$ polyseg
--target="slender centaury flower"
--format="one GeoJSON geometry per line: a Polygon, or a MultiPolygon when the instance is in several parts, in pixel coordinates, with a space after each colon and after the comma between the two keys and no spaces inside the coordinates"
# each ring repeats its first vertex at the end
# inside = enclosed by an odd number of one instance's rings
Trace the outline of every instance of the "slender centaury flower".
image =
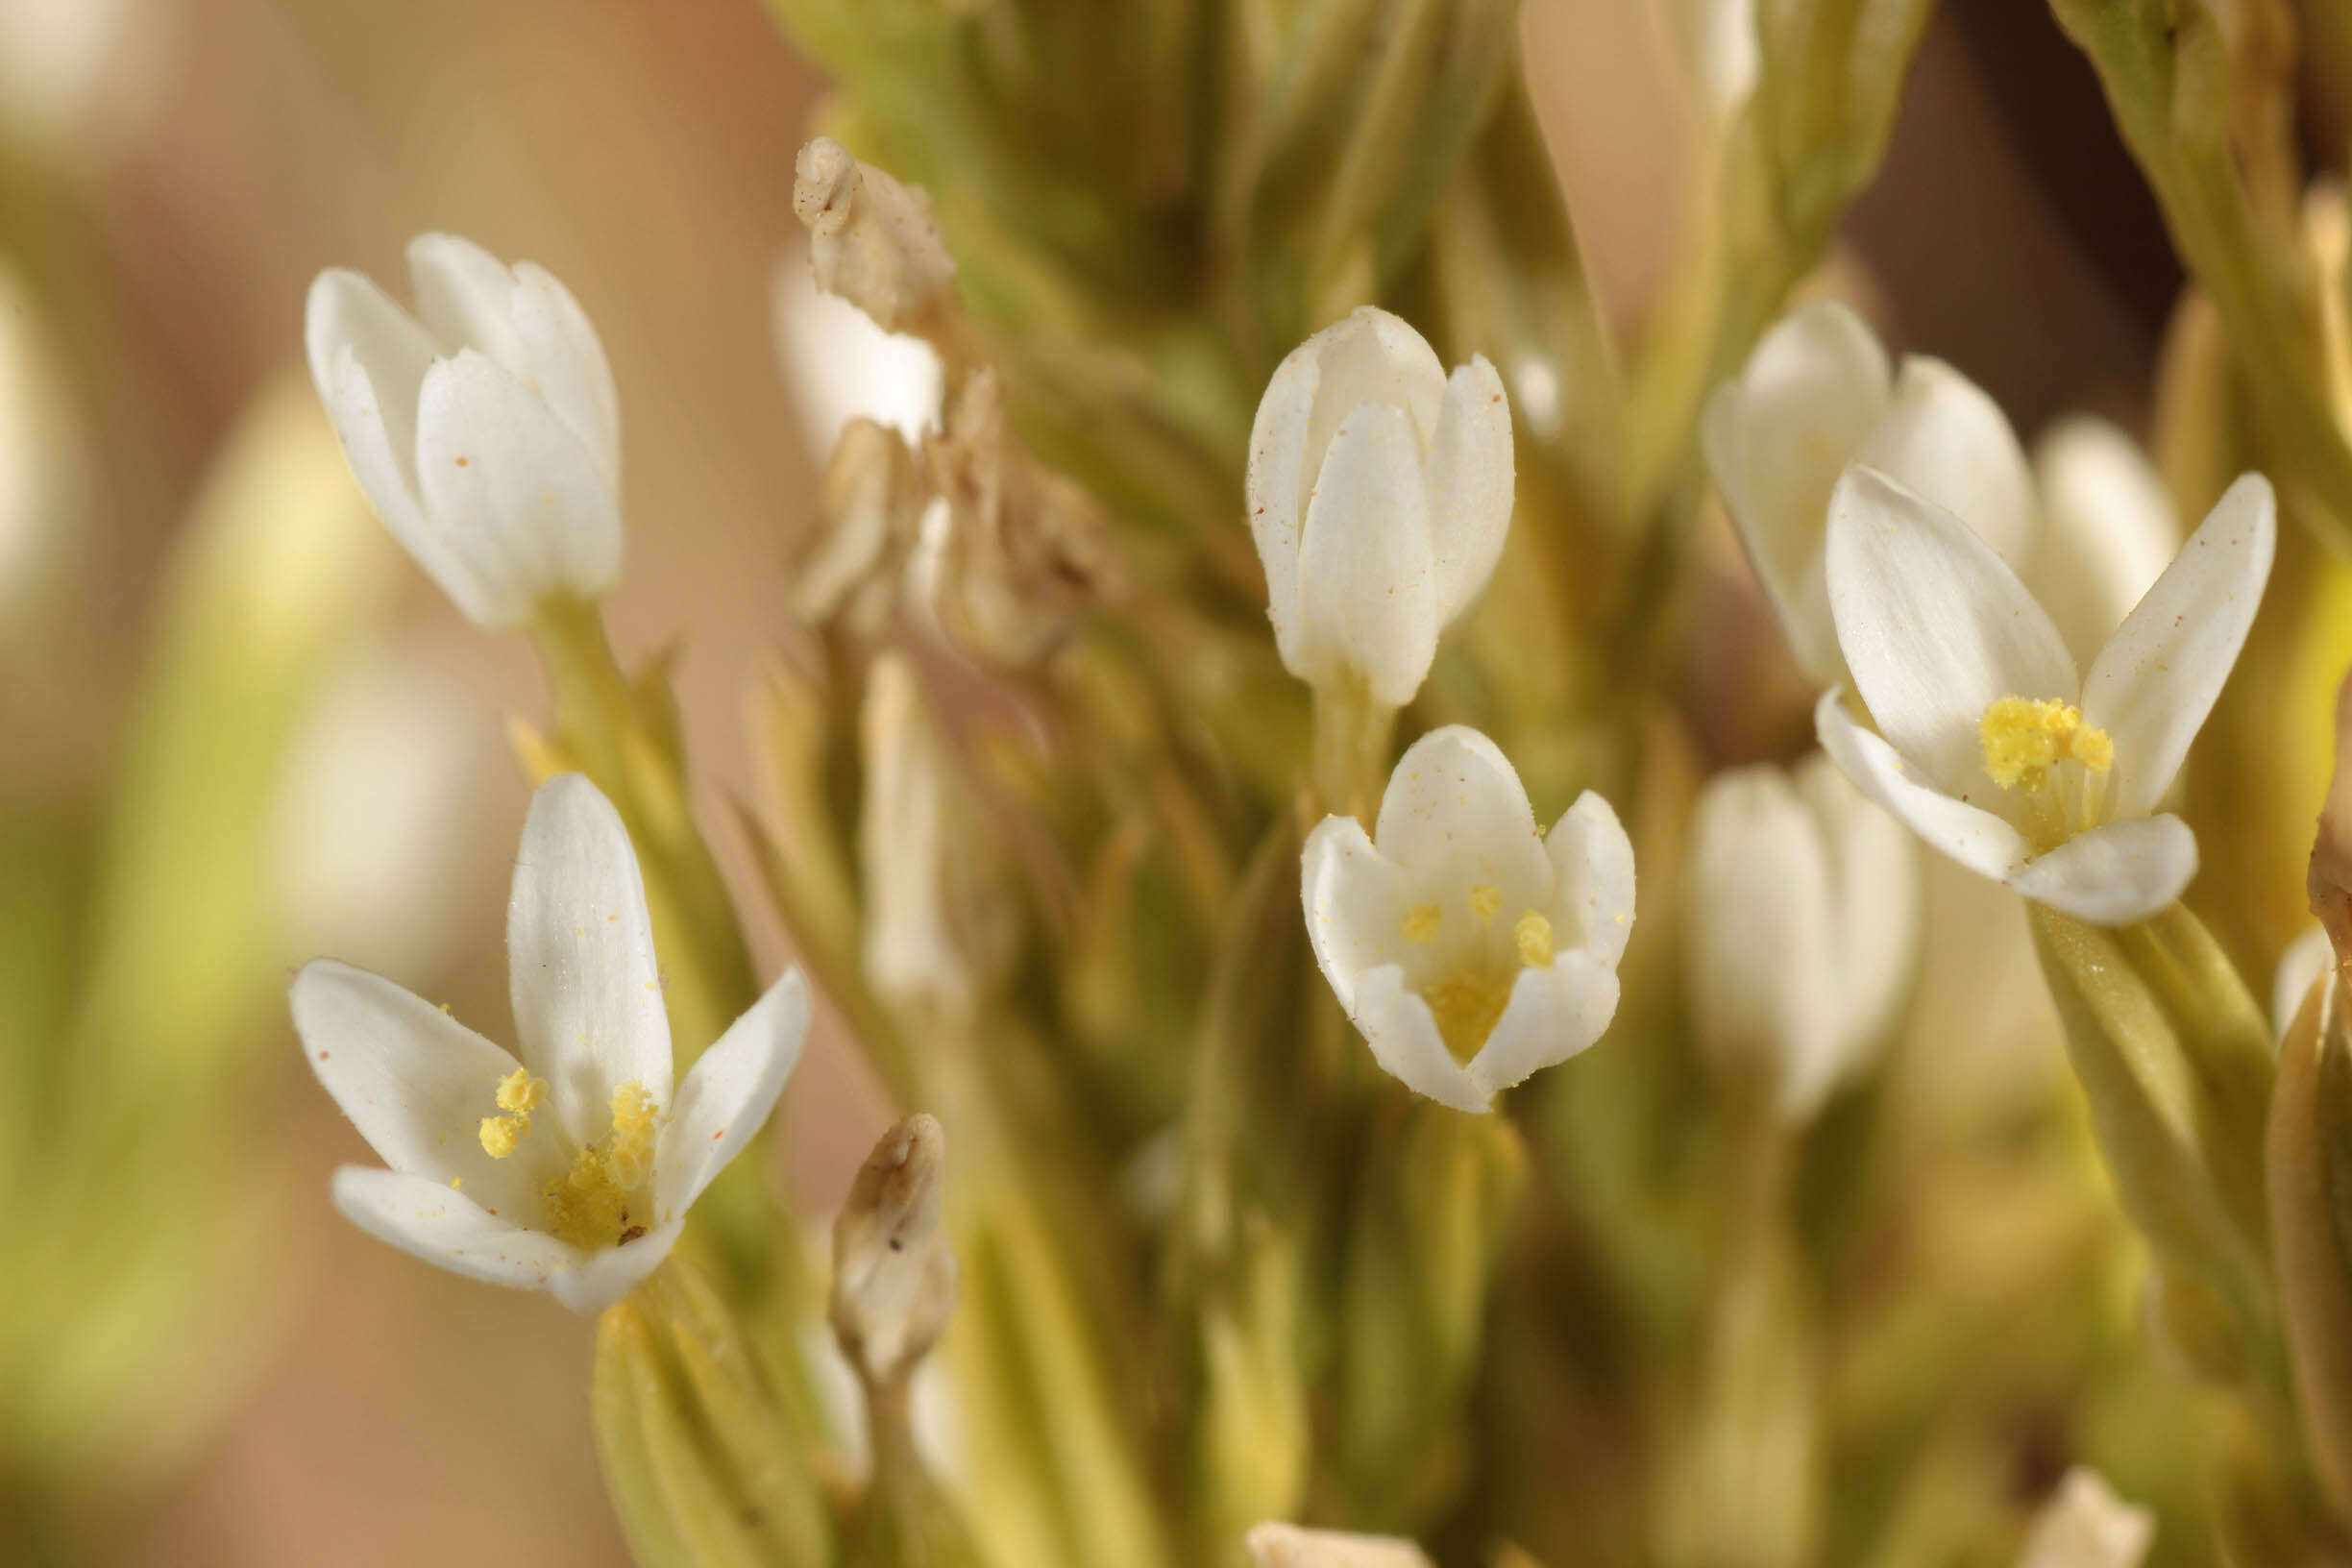
{"type": "Polygon", "coordinates": [[[1992,549],[1952,515],[1871,468],[1856,466],[1840,481],[1830,507],[1826,576],[1842,651],[1879,733],[1859,726],[1833,689],[1816,708],[1821,742],[1850,778],[1929,844],[1964,866],[2068,915],[2100,925],[2146,919],[2178,896],[2197,868],[2195,840],[2179,817],[2157,811],[2242,646],[2272,563],[2276,515],[2270,485],[2259,474],[2241,477],[2082,674],[2048,615],[1992,549]]]}
{"type": "Polygon", "coordinates": [[[1311,944],[1323,972],[1383,1067],[1414,1090],[1461,1111],[1485,1112],[1493,1094],[1592,1045],[1611,1019],[1620,993],[1616,970],[1635,912],[1632,847],[1608,802],[1588,791],[1542,836],[1518,775],[1491,740],[1467,726],[1449,726],[1428,733],[1404,754],[1389,779],[1371,838],[1354,818],[1328,816],[1309,836],[1303,859],[1303,896],[1311,944]]]}
{"type": "Polygon", "coordinates": [[[1919,928],[1918,863],[1902,826],[1864,797],[1818,752],[1791,771],[1762,765],[1716,775],[1700,795],[1688,853],[1685,939],[1694,1028],[1702,1045],[1727,1073],[1762,1078],[1783,1118],[1801,1123],[1884,1037],[1911,975],[1919,928]]]}
{"type": "Polygon", "coordinates": [[[799,1055],[810,1013],[801,976],[791,969],[700,1058],[673,1093],[672,1047],[639,868],[618,813],[584,776],[564,773],[538,790],[524,831],[508,912],[512,1006],[523,1047],[518,1058],[392,982],[330,959],[306,964],[292,986],[293,1019],[317,1077],[391,1168],[343,1166],[332,1182],[336,1206],[360,1228],[432,1263],[499,1285],[549,1289],[575,1311],[601,1310],[660,1264],[677,1237],[690,1205],[764,1122],[799,1055]]]}
{"type": "Polygon", "coordinates": [[[2158,477],[2129,436],[2103,420],[2075,414],[2057,424],[2039,441],[2030,469],[2007,419],[1989,396],[1941,359],[1913,355],[1895,370],[1877,337],[1848,306],[1822,300],[1795,309],[1762,339],[1741,375],[1717,389],[1702,430],[1709,466],[1762,586],[1803,674],[1825,687],[1849,681],[1830,614],[1825,570],[1828,502],[1839,475],[1852,462],[1864,462],[1962,519],[2050,606],[2071,651],[2090,659],[2151,583],[2179,543],[2178,524],[2158,477]]]}
{"type": "Polygon", "coordinates": [[[1401,1538],[1306,1529],[1284,1523],[1270,1522],[1252,1527],[1244,1542],[1255,1568],[1431,1568],[1431,1559],[1411,1541],[1401,1538]]]}
{"type": "Polygon", "coordinates": [[[306,306],[306,340],[311,372],[355,476],[376,511],[418,564],[470,620],[488,628],[518,625],[550,598],[595,599],[619,579],[623,554],[617,392],[603,350],[586,315],[559,281],[528,261],[507,268],[478,247],[455,236],[425,233],[408,246],[417,313],[405,313],[368,279],[350,270],[329,269],[313,282],[306,306]]]}
{"type": "Polygon", "coordinates": [[[1382,706],[1400,708],[1411,699],[1431,667],[1441,631],[1461,615],[1487,583],[1502,550],[1511,511],[1514,476],[1509,412],[1500,377],[1482,355],[1448,376],[1433,349],[1407,322],[1368,306],[1299,345],[1278,367],[1258,407],[1251,438],[1246,488],[1252,532],[1265,571],[1271,618],[1282,658],[1293,674],[1318,688],[1359,681],[1382,706]]]}

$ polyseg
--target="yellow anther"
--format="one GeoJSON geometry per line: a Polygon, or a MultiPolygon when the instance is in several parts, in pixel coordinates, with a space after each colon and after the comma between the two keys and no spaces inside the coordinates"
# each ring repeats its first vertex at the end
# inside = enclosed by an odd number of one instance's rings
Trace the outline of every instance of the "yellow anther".
{"type": "Polygon", "coordinates": [[[563,1239],[585,1249],[601,1250],[621,1243],[643,1217],[642,1211],[632,1219],[633,1194],[650,1176],[658,1111],[643,1084],[633,1081],[616,1090],[611,1100],[612,1127],[606,1138],[577,1150],[571,1171],[544,1190],[552,1231],[563,1239]]]}
{"type": "Polygon", "coordinates": [[[497,1102],[502,1110],[526,1115],[545,1102],[549,1091],[548,1081],[534,1076],[526,1067],[518,1067],[500,1082],[497,1091],[497,1102]]]}
{"type": "Polygon", "coordinates": [[[1444,1043],[1456,1060],[1467,1063],[1483,1044],[1509,1000],[1509,979],[1464,972],[1422,989],[1420,993],[1431,1011],[1444,1043]]]}
{"type": "Polygon", "coordinates": [[[2037,700],[2017,697],[2003,697],[1988,706],[1978,724],[1986,772],[1997,786],[2037,790],[2046,782],[2049,768],[2061,761],[2074,761],[2094,773],[2106,773],[2114,762],[2112,739],[2103,731],[2084,723],[2080,708],[2055,699],[2037,700]]]}
{"type": "Polygon", "coordinates": [[[1470,892],[1469,898],[1471,910],[1482,927],[1490,925],[1502,903],[1501,890],[1493,884],[1482,884],[1474,885],[1470,892]]]}
{"type": "Polygon", "coordinates": [[[1399,927],[1406,940],[1418,943],[1426,943],[1434,940],[1441,924],[1442,913],[1439,905],[1432,903],[1415,907],[1406,915],[1399,927]]]}
{"type": "Polygon", "coordinates": [[[483,1150],[494,1159],[503,1159],[512,1155],[528,1129],[527,1115],[513,1115],[481,1118],[478,1128],[478,1139],[483,1150]]]}
{"type": "Polygon", "coordinates": [[[1538,912],[1530,909],[1520,918],[1514,929],[1514,938],[1520,961],[1529,967],[1541,968],[1549,967],[1555,959],[1554,936],[1550,920],[1538,912]]]}

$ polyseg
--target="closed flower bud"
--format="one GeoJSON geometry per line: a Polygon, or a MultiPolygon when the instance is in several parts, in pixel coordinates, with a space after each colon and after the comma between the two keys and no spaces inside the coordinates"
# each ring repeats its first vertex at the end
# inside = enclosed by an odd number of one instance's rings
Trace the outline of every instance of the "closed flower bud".
{"type": "Polygon", "coordinates": [[[1861,796],[1818,752],[1792,771],[1761,766],[1719,774],[1700,796],[1687,868],[1686,963],[1696,1032],[1720,1071],[1762,1080],[1783,1118],[1801,1123],[1882,1041],[1913,970],[1919,925],[1917,858],[1901,826],[1861,796]]]}
{"type": "Polygon", "coordinates": [[[602,347],[579,305],[555,278],[527,261],[508,268],[471,242],[441,233],[412,240],[408,254],[417,309],[404,312],[367,278],[339,268],[320,274],[307,296],[306,341],[311,373],[357,479],[382,522],[468,619],[490,628],[518,625],[549,599],[595,600],[618,583],[623,555],[617,393],[602,347]]]}
{"type": "Polygon", "coordinates": [[[1365,306],[1300,345],[1278,367],[1256,412],[1246,474],[1250,526],[1266,576],[1270,615],[1282,658],[1291,673],[1316,688],[1359,682],[1378,703],[1395,709],[1410,701],[1430,669],[1441,632],[1463,614],[1484,587],[1501,554],[1512,506],[1514,473],[1509,411],[1499,376],[1482,355],[1448,376],[1431,346],[1405,320],[1365,306]]]}
{"type": "Polygon", "coordinates": [[[833,1231],[835,1271],[829,1314],[845,1352],[870,1386],[892,1386],[912,1370],[944,1334],[958,1292],[958,1268],[942,1223],[944,1141],[939,1122],[929,1115],[917,1115],[896,1124],[884,1136],[860,1170],[833,1231]]]}

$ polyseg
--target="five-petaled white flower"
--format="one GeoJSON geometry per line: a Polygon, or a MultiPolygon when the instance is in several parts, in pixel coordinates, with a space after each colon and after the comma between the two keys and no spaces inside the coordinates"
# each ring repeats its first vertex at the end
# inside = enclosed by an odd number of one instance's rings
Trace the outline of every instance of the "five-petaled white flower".
{"type": "Polygon", "coordinates": [[[1998,404],[1962,374],[1942,360],[1912,355],[1896,367],[1872,330],[1845,305],[1824,299],[1795,309],[1762,338],[1741,373],[1715,391],[1701,432],[1708,463],[1756,575],[1802,673],[1822,687],[1849,682],[1829,607],[1825,571],[1827,503],[1839,476],[1853,461],[1867,464],[1959,517],[2038,591],[2078,659],[2091,657],[2150,584],[2179,541],[2178,526],[2159,479],[2129,437],[2104,421],[2077,414],[2055,425],[2038,444],[2030,466],[1998,404]]]}
{"type": "Polygon", "coordinates": [[[2099,925],[2146,919],[2179,895],[2197,868],[2195,840],[2179,817],[2156,812],[2242,647],[2275,551],[2275,504],[2266,479],[2247,474],[2234,484],[2082,674],[2047,614],[1997,555],[1958,519],[1874,470],[1856,466],[1840,481],[1830,505],[1826,579],[1842,652],[1879,733],[1857,724],[1835,689],[1824,696],[1815,715],[1822,743],[1849,778],[1933,846],[1964,866],[2061,912],[2099,925]]]}
{"type": "Polygon", "coordinates": [[[1694,1030],[1703,1047],[1726,1071],[1761,1077],[1783,1119],[1801,1124],[1884,1038],[1912,974],[1919,925],[1918,860],[1901,825],[1855,791],[1818,752],[1789,771],[1764,765],[1717,774],[1700,794],[1686,863],[1685,943],[1694,1030]]]}
{"type": "Polygon", "coordinates": [[[1267,579],[1270,615],[1282,659],[1294,675],[1319,688],[1360,680],[1376,701],[1395,709],[1410,701],[1432,665],[1440,632],[1463,613],[1487,583],[1502,551],[1512,505],[1514,475],[1509,410],[1499,375],[1482,355],[1448,376],[1433,349],[1406,321],[1368,306],[1303,342],[1277,367],[1255,416],[1245,482],[1251,527],[1267,579]]]}
{"type": "Polygon", "coordinates": [[[1545,836],[1539,832],[1525,789],[1500,748],[1477,730],[1451,725],[1429,733],[1408,749],[1391,774],[1371,838],[1354,818],[1328,816],[1309,836],[1303,858],[1303,898],[1312,948],[1325,976],[1383,1067],[1412,1090],[1460,1111],[1485,1112],[1493,1094],[1592,1045],[1614,1014],[1619,992],[1616,971],[1635,910],[1632,847],[1607,801],[1587,791],[1545,836]]]}
{"type": "Polygon", "coordinates": [[[534,796],[519,853],[507,922],[511,984],[521,1060],[395,984],[331,959],[312,961],[298,973],[290,994],[295,1023],[316,1076],[391,1169],[345,1165],[332,1180],[335,1205],[361,1229],[428,1262],[493,1284],[548,1289],[577,1311],[608,1306],[661,1263],[679,1233],[689,1206],[763,1124],[799,1055],[809,1019],[808,995],[797,970],[790,970],[704,1054],[673,1091],[672,1049],[639,867],[617,811],[583,775],[554,776],[534,796]]]}
{"type": "Polygon", "coordinates": [[[454,236],[429,233],[414,238],[407,251],[418,308],[412,317],[359,273],[332,268],[314,280],[306,306],[306,341],[311,373],[357,479],[378,514],[418,564],[469,619],[488,628],[519,625],[549,598],[595,599],[615,586],[623,564],[618,399],[605,354],[587,316],[560,282],[529,261],[507,268],[478,247],[454,236]]]}

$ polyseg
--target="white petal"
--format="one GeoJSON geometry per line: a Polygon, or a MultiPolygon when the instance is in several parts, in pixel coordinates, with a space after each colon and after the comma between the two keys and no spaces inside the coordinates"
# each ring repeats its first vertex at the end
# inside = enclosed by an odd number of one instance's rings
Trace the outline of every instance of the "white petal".
{"type": "Polygon", "coordinates": [[[1440,421],[1447,381],[1444,366],[1424,337],[1403,318],[1374,306],[1360,306],[1345,319],[1309,339],[1315,349],[1319,380],[1305,455],[1311,470],[1319,466],[1340,428],[1355,409],[1368,404],[1399,407],[1409,415],[1418,450],[1433,441],[1440,421]]]}
{"type": "Polygon", "coordinates": [[[1455,622],[1482,592],[1500,557],[1510,522],[1514,489],[1514,461],[1509,408],[1499,375],[1483,356],[1475,356],[1470,364],[1457,369],[1450,380],[1428,462],[1432,536],[1436,571],[1438,616],[1441,625],[1455,622]]]}
{"type": "Polygon", "coordinates": [[[2076,919],[2097,925],[2125,925],[2149,919],[2176,900],[2195,874],[2198,858],[2193,835],[2182,819],[2168,814],[2119,821],[2079,835],[2017,870],[2005,880],[2020,893],[2076,919]]]}
{"type": "Polygon", "coordinates": [[[1815,819],[1828,856],[1842,999],[1842,1030],[1850,1041],[1849,1054],[1881,1043],[1911,986],[1917,964],[1921,919],[1919,861],[1904,826],[1854,788],[1825,754],[1815,753],[1793,769],[1794,785],[1815,819]]]}
{"type": "Polygon", "coordinates": [[[2161,574],[2179,547],[2182,529],[2165,484],[2131,437],[2102,419],[2076,414],[2052,427],[2037,443],[2035,460],[2043,523],[2026,577],[2080,662],[2089,664],[2161,574]]]}
{"type": "Polygon", "coordinates": [[[1320,375],[1312,338],[1282,360],[1262,398],[1254,419],[1245,481],[1250,528],[1266,576],[1269,613],[1284,664],[1294,671],[1305,668],[1297,603],[1299,544],[1307,492],[1313,478],[1307,469],[1306,442],[1320,375]]]}
{"type": "Polygon", "coordinates": [[[1550,908],[1553,874],[1524,789],[1513,768],[1493,742],[1477,730],[1458,725],[1432,730],[1407,750],[1394,769],[1383,798],[1373,839],[1381,855],[1404,869],[1421,897],[1426,886],[1467,892],[1482,883],[1497,888],[1504,911],[1550,908]]]}
{"type": "Polygon", "coordinates": [[[633,1080],[662,1108],[672,1103],[672,1050],[642,880],[625,826],[609,801],[582,774],[551,777],[534,796],[519,852],[509,907],[508,941],[512,1004],[527,1064],[550,1081],[561,1122],[576,1143],[591,1142],[607,1129],[613,1090],[633,1080]]]}
{"type": "Polygon", "coordinates": [[[1817,734],[1822,746],[1848,779],[1930,845],[1971,870],[1997,881],[2009,882],[2014,871],[2031,858],[2031,846],[2018,830],[1999,817],[1916,780],[1903,758],[1883,739],[1860,727],[1845,713],[1840,691],[1825,693],[1816,708],[1817,734]]]}
{"type": "Polygon", "coordinates": [[[2266,582],[2275,548],[2275,504],[2269,482],[2250,473],[2234,483],[2100,653],[2085,682],[2082,704],[2087,722],[2107,731],[2115,746],[2115,775],[2110,782],[2115,818],[2131,818],[2152,811],[2166,793],[2243,647],[2266,582]]]}
{"type": "Polygon", "coordinates": [[[554,1275],[549,1286],[559,1301],[572,1311],[584,1313],[599,1312],[621,1299],[664,1262],[683,1230],[683,1217],[651,1229],[636,1239],[591,1255],[576,1266],[554,1275]]]}
{"type": "Polygon", "coordinates": [[[1424,998],[1405,989],[1403,971],[1393,967],[1382,967],[1359,975],[1354,1002],[1347,1010],[1351,1020],[1365,1039],[1379,1066],[1411,1090],[1456,1110],[1481,1114],[1490,1107],[1447,1049],[1424,998]]]}
{"type": "MultiPolygon", "coordinates": [[[[322,396],[355,477],[373,509],[410,557],[463,614],[478,624],[489,625],[501,606],[495,591],[482,583],[473,566],[453,550],[444,530],[428,518],[416,491],[415,445],[396,448],[385,418],[389,408],[349,346],[336,350],[322,396]]],[[[413,404],[402,417],[407,426],[414,426],[413,404]]]]}
{"type": "Polygon", "coordinates": [[[669,1121],[661,1128],[656,1213],[665,1220],[680,1217],[720,1171],[741,1152],[767,1119],[801,1054],[812,1015],[807,987],[798,969],[790,969],[698,1059],[680,1083],[669,1121]]]}
{"type": "Polygon", "coordinates": [[[388,401],[370,410],[384,426],[389,446],[404,466],[412,464],[415,446],[417,398],[427,369],[441,350],[429,332],[364,276],[345,269],[329,269],[314,279],[306,301],[305,338],[306,355],[315,386],[331,406],[338,379],[334,371],[342,351],[349,350],[374,387],[388,401]]]}
{"type": "Polygon", "coordinates": [[[1855,459],[1883,473],[1925,500],[1955,515],[2015,570],[2026,562],[2035,531],[2035,498],[2031,474],[2014,430],[1997,404],[1973,382],[1941,360],[1916,355],[1904,360],[1888,410],[1855,459]]]}
{"type": "Polygon", "coordinates": [[[1394,708],[1411,701],[1433,659],[1439,628],[1428,495],[1414,436],[1405,412],[1391,404],[1366,404],[1351,415],[1333,441],[1307,508],[1299,556],[1299,643],[1307,666],[1295,672],[1311,682],[1328,681],[1342,665],[1360,672],[1375,698],[1394,708]]]}
{"type": "Polygon", "coordinates": [[[528,381],[532,373],[531,356],[513,321],[514,275],[485,249],[456,235],[429,233],[415,236],[408,245],[407,257],[418,315],[452,354],[467,347],[481,353],[519,379],[528,381]]]}
{"type": "Polygon", "coordinates": [[[2271,1000],[2274,1034],[2283,1038],[2313,986],[2336,966],[2333,949],[2323,926],[2314,925],[2291,943],[2281,957],[2275,973],[2271,1000]]]}
{"type": "Polygon", "coordinates": [[[1953,794],[1993,791],[1982,768],[1979,723],[1986,707],[2004,696],[2072,700],[2078,690],[2072,660],[2047,617],[1997,553],[1950,514],[1871,469],[1856,467],[1842,478],[1831,501],[1827,560],[1828,594],[1846,661],[1880,732],[1939,787],[1953,794]]]}
{"type": "Polygon", "coordinates": [[[1810,1115],[1845,1066],[1840,980],[1847,956],[1837,949],[1833,887],[1825,845],[1814,818],[1778,769],[1760,767],[1719,774],[1703,787],[1694,815],[1686,868],[1685,963],[1694,1035],[1719,1068],[1771,1085],[1782,1114],[1799,1122],[1810,1115]]]}
{"type": "Polygon", "coordinates": [[[518,262],[513,269],[517,282],[512,300],[512,324],[527,353],[532,378],[545,400],[598,458],[608,483],[618,490],[620,478],[619,396],[603,347],[585,312],[560,280],[531,262],[518,262]]]}
{"type": "Polygon", "coordinates": [[[540,600],[557,594],[593,599],[613,588],[620,576],[624,535],[616,494],[588,447],[512,375],[472,350],[434,365],[426,377],[420,405],[418,457],[420,488],[429,521],[445,548],[476,577],[492,626],[519,623],[540,600]]]}
{"type": "Polygon", "coordinates": [[[1620,995],[1617,974],[1587,952],[1572,949],[1558,954],[1550,966],[1523,968],[1514,983],[1510,997],[1483,1046],[1469,1065],[1465,1073],[1476,1091],[1488,1097],[1524,1080],[1534,1072],[1580,1053],[1598,1040],[1612,1017],[1620,995]]]}
{"type": "Polygon", "coordinates": [[[1244,1541],[1255,1568],[1432,1568],[1429,1557],[1409,1539],[1327,1531],[1307,1530],[1284,1523],[1268,1522],[1253,1526],[1244,1541]]]}
{"type": "Polygon", "coordinates": [[[1834,684],[1846,677],[1822,583],[1822,558],[1828,501],[1839,475],[1862,446],[1889,404],[1891,374],[1886,353],[1867,325],[1848,306],[1825,299],[1798,308],[1763,336],[1739,378],[1717,389],[1706,410],[1702,432],[1707,461],[1761,586],[1773,605],[1801,669],[1821,685],[1834,684]]]}
{"type": "Polygon", "coordinates": [[[1409,958],[1402,932],[1410,902],[1407,873],[1377,852],[1356,819],[1331,815],[1310,833],[1302,856],[1302,900],[1312,951],[1344,1009],[1353,1005],[1357,975],[1381,965],[1403,965],[1409,958]]]}
{"type": "Polygon", "coordinates": [[[512,1220],[522,1219],[544,1181],[560,1172],[567,1152],[556,1137],[527,1138],[506,1161],[493,1160],[478,1142],[479,1121],[500,1114],[496,1090],[519,1066],[509,1053],[388,980],[332,960],[316,960],[303,967],[290,989],[291,1011],[306,1057],[320,1081],[373,1148],[394,1170],[445,1188],[455,1177],[468,1196],[512,1220]]]}
{"type": "Polygon", "coordinates": [[[424,1177],[359,1166],[342,1166],[334,1173],[331,1191],[335,1205],[348,1220],[378,1238],[429,1262],[474,1279],[520,1288],[547,1288],[580,1262],[579,1252],[551,1235],[527,1229],[490,1214],[462,1192],[424,1177]]]}
{"type": "Polygon", "coordinates": [[[1631,844],[1608,801],[1588,790],[1560,818],[1543,843],[1555,873],[1554,894],[1547,913],[1564,929],[1557,934],[1563,944],[1580,947],[1606,968],[1615,968],[1629,938],[1635,910],[1635,870],[1631,844]]]}

